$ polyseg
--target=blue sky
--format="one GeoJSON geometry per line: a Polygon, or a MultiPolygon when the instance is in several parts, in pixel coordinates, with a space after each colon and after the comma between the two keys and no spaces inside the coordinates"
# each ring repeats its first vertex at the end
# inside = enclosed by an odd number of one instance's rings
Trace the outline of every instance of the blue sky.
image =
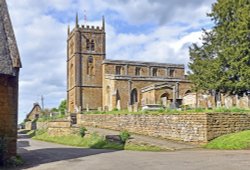
{"type": "Polygon", "coordinates": [[[66,99],[66,47],[67,29],[68,23],[73,29],[76,11],[79,13],[80,24],[97,25],[101,26],[101,19],[104,14],[106,21],[107,55],[107,59],[135,60],[187,64],[189,60],[188,52],[188,48],[192,43],[196,43],[200,41],[201,33],[202,28],[210,29],[212,25],[210,19],[206,16],[215,0],[128,0],[41,0],[37,1],[31,0],[7,0],[12,21],[14,28],[23,66],[20,76],[19,115],[19,123],[23,120],[26,114],[32,109],[33,103],[39,102],[42,94],[45,99],[44,103],[46,108],[57,107],[62,99],[66,99]],[[84,11],[86,11],[87,23],[84,22],[84,11]]]}

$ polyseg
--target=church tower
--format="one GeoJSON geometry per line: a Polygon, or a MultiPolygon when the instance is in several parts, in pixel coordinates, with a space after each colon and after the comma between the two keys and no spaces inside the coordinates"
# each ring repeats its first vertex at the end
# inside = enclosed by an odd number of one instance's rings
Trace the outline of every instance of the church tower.
{"type": "Polygon", "coordinates": [[[78,19],[78,15],[76,15],[75,27],[72,31],[68,27],[67,50],[67,96],[68,112],[73,113],[81,111],[92,110],[96,110],[102,106],[102,63],[105,58],[105,21],[103,16],[102,21],[102,27],[97,27],[86,25],[79,26],[78,19]]]}

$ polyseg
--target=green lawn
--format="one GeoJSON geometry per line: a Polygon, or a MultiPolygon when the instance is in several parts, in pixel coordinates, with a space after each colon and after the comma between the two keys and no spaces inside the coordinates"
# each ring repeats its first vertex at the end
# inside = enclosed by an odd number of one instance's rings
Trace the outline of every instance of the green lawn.
{"type": "Polygon", "coordinates": [[[128,112],[128,110],[120,110],[106,111],[108,112],[102,111],[96,111],[84,112],[84,114],[187,114],[204,113],[250,113],[250,109],[239,108],[235,107],[230,108],[218,107],[220,108],[209,109],[199,108],[195,109],[179,110],[173,109],[169,109],[154,111],[146,111],[132,112],[128,112]]]}
{"type": "Polygon", "coordinates": [[[89,136],[83,138],[77,135],[58,136],[50,136],[46,131],[45,133],[33,136],[33,140],[34,139],[51,142],[56,143],[73,146],[83,147],[99,149],[123,149],[123,145],[114,143],[110,143],[104,140],[104,138],[96,134],[87,135],[89,136]]]}
{"type": "Polygon", "coordinates": [[[123,144],[113,143],[107,141],[101,136],[95,133],[86,136],[82,138],[80,135],[57,136],[49,136],[47,132],[37,130],[39,131],[34,132],[34,131],[27,133],[31,134],[33,139],[62,144],[72,146],[83,147],[87,148],[100,149],[107,149],[124,150],[143,151],[166,151],[166,149],[160,147],[154,146],[144,145],[130,144],[132,143],[127,144],[123,144]]]}
{"type": "Polygon", "coordinates": [[[230,150],[245,149],[250,149],[250,130],[246,130],[248,131],[243,131],[241,132],[224,135],[217,138],[213,140],[203,147],[210,149],[226,149],[230,150]]]}

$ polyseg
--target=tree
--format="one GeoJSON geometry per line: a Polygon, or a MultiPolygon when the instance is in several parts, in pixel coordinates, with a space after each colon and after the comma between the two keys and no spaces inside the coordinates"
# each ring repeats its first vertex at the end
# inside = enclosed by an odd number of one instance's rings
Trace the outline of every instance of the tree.
{"type": "Polygon", "coordinates": [[[190,48],[190,60],[189,67],[191,71],[189,75],[190,80],[194,83],[194,89],[197,91],[208,91],[218,93],[241,94],[247,92],[250,88],[250,16],[250,1],[246,0],[219,0],[212,5],[212,12],[208,15],[214,23],[214,26],[211,31],[203,30],[202,43],[200,46],[197,44],[193,44],[190,48]]]}
{"type": "Polygon", "coordinates": [[[65,110],[67,109],[67,104],[66,100],[62,100],[58,108],[58,109],[61,114],[65,114],[65,110]]]}

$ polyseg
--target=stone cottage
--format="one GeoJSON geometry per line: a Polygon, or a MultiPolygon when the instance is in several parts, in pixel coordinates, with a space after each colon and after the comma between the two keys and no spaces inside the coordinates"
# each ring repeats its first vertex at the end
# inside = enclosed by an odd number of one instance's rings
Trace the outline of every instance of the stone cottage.
{"type": "Polygon", "coordinates": [[[33,106],[33,107],[30,112],[26,115],[26,120],[31,120],[38,119],[42,114],[42,110],[39,104],[38,103],[34,103],[33,106]]]}
{"type": "Polygon", "coordinates": [[[5,141],[6,144],[7,154],[3,156],[5,160],[12,156],[16,156],[17,125],[18,105],[18,83],[19,69],[21,68],[21,64],[18,50],[13,29],[9,15],[7,5],[5,0],[0,0],[0,139],[5,141]]]}

